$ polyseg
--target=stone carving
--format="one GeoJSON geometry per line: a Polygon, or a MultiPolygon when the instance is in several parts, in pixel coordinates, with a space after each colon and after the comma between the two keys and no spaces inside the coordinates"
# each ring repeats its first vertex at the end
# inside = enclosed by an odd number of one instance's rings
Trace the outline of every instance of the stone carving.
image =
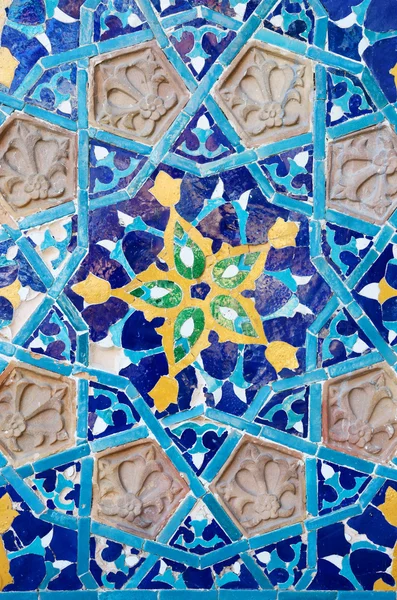
{"type": "Polygon", "coordinates": [[[397,378],[387,365],[383,365],[360,370],[353,374],[345,375],[326,382],[324,389],[323,414],[323,435],[325,443],[332,448],[367,459],[380,462],[387,462],[394,454],[397,444],[397,378]]]}
{"type": "Polygon", "coordinates": [[[90,119],[93,124],[116,134],[152,145],[157,142],[187,102],[188,93],[182,81],[155,42],[148,43],[92,61],[90,92],[90,119]]]}
{"type": "Polygon", "coordinates": [[[387,219],[397,206],[397,135],[386,125],[379,125],[341,138],[331,143],[328,155],[328,206],[348,214],[362,218],[371,222],[383,223],[387,219]]]}
{"type": "Polygon", "coordinates": [[[75,421],[75,389],[74,382],[70,379],[36,368],[16,364],[9,366],[0,378],[0,444],[2,448],[10,457],[12,463],[18,465],[50,455],[74,445],[75,421]]]}
{"type": "Polygon", "coordinates": [[[312,76],[311,62],[301,58],[259,42],[251,42],[232,63],[216,88],[216,98],[223,110],[233,123],[247,146],[256,146],[297,135],[309,131],[310,127],[312,76]]]}
{"type": "Polygon", "coordinates": [[[106,451],[98,456],[94,480],[94,500],[93,509],[97,520],[120,528],[143,537],[153,539],[162,528],[181,500],[188,493],[188,486],[156,443],[150,440],[139,441],[111,452],[106,451]]]}
{"type": "Polygon", "coordinates": [[[5,201],[5,207],[18,217],[23,216],[61,204],[74,198],[76,187],[76,138],[74,134],[29,118],[22,115],[18,115],[8,120],[0,132],[0,191],[5,201]]]}
{"type": "Polygon", "coordinates": [[[301,520],[305,513],[303,464],[298,455],[283,449],[246,437],[211,486],[213,490],[220,498],[227,511],[247,536],[253,536],[301,520]]]}

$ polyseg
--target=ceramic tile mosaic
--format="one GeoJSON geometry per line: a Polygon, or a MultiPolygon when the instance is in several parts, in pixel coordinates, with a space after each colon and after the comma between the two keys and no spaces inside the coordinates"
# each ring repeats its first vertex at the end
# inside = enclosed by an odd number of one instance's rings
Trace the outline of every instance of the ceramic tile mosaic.
{"type": "Polygon", "coordinates": [[[0,591],[14,600],[235,600],[397,600],[397,1],[389,0],[0,0],[0,591]]]}

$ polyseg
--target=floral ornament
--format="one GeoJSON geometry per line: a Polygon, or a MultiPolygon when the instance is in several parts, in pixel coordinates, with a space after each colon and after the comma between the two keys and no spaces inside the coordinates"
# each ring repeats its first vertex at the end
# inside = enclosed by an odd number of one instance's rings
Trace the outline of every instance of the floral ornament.
{"type": "Polygon", "coordinates": [[[62,197],[65,193],[67,186],[67,174],[70,140],[59,136],[54,136],[48,139],[44,136],[42,131],[38,128],[25,121],[19,120],[16,125],[16,134],[11,137],[1,157],[0,166],[0,190],[11,205],[16,208],[22,208],[33,202],[49,199],[53,201],[62,197]]]}
{"type": "Polygon", "coordinates": [[[43,445],[45,440],[49,446],[58,441],[63,441],[69,439],[62,414],[64,407],[62,402],[67,390],[67,386],[62,384],[52,385],[41,385],[37,382],[32,381],[18,369],[15,369],[2,385],[0,395],[0,429],[6,441],[5,445],[13,452],[21,452],[28,438],[33,438],[33,447],[37,448],[43,445]]]}
{"type": "Polygon", "coordinates": [[[346,380],[339,385],[334,385],[329,388],[329,437],[332,441],[365,450],[369,455],[377,455],[385,451],[384,433],[387,440],[392,440],[396,432],[394,425],[397,421],[397,403],[393,396],[391,389],[387,386],[384,372],[378,372],[365,381],[353,385],[346,380]]]}
{"type": "Polygon", "coordinates": [[[158,60],[153,51],[149,48],[133,62],[120,65],[114,69],[112,65],[103,65],[103,71],[108,76],[104,84],[105,102],[102,113],[99,119],[102,124],[129,130],[140,137],[147,138],[152,134],[158,121],[171,109],[178,103],[178,96],[173,92],[163,97],[160,91],[162,84],[170,84],[169,76],[158,60]]]}
{"type": "Polygon", "coordinates": [[[242,526],[249,532],[264,523],[266,530],[274,526],[265,523],[278,519],[286,519],[294,515],[296,508],[296,495],[298,491],[299,479],[299,463],[295,460],[291,461],[274,456],[265,448],[249,442],[244,449],[237,467],[232,474],[222,478],[216,487],[216,490],[242,526]]]}
{"type": "Polygon", "coordinates": [[[225,100],[232,110],[236,110],[243,122],[245,130],[252,135],[259,135],[266,129],[295,125],[300,119],[299,112],[285,110],[290,101],[301,102],[301,94],[297,88],[304,86],[303,78],[305,71],[305,65],[285,64],[281,66],[275,61],[256,49],[253,49],[253,65],[249,66],[234,88],[221,92],[225,100]],[[273,83],[277,80],[277,86],[273,83]]]}
{"type": "Polygon", "coordinates": [[[243,296],[241,292],[255,289],[255,282],[264,270],[266,259],[271,246],[278,247],[295,246],[295,239],[299,229],[298,224],[286,223],[280,218],[269,231],[269,242],[261,245],[232,247],[224,243],[215,256],[212,252],[212,240],[203,237],[200,232],[178,214],[174,205],[179,201],[181,180],[174,180],[162,170],[158,175],[151,192],[162,205],[170,208],[170,216],[164,235],[164,249],[157,257],[168,265],[168,271],[162,271],[155,263],[138,275],[129,285],[110,292],[142,312],[150,319],[159,316],[165,317],[164,324],[156,330],[163,336],[163,347],[168,361],[169,375],[161,377],[150,393],[158,409],[162,411],[177,400],[178,386],[175,376],[194,361],[204,349],[210,345],[207,334],[211,330],[216,331],[220,340],[244,344],[261,344],[267,347],[267,356],[276,358],[278,371],[282,369],[283,359],[295,368],[299,365],[292,360],[290,348],[295,358],[296,349],[284,342],[273,342],[268,344],[261,319],[251,299],[243,296]],[[192,285],[204,282],[211,288],[204,299],[194,297],[191,291],[192,285]],[[283,347],[280,353],[280,343],[283,347]]]}
{"type": "Polygon", "coordinates": [[[137,448],[133,448],[122,456],[120,460],[104,457],[98,460],[98,513],[109,517],[117,517],[126,522],[126,528],[151,536],[158,532],[172,507],[174,503],[179,501],[185,488],[184,484],[175,471],[175,477],[170,469],[166,468],[164,462],[152,443],[147,443],[137,448]]]}
{"type": "MultiPolygon", "coordinates": [[[[13,509],[11,497],[7,494],[4,494],[0,499],[0,534],[6,533],[19,513],[13,509]]],[[[8,585],[13,583],[13,579],[10,573],[9,565],[9,561],[4,547],[2,541],[0,541],[0,592],[8,585]]]]}
{"type": "Polygon", "coordinates": [[[397,139],[394,133],[389,132],[386,127],[368,129],[368,134],[362,133],[352,137],[348,137],[335,144],[332,153],[332,168],[334,180],[331,190],[330,198],[332,202],[341,201],[356,204],[361,215],[360,206],[371,215],[373,210],[378,220],[383,218],[390,213],[396,202],[397,188],[397,181],[395,176],[397,172],[397,139]]]}
{"type": "MultiPolygon", "coordinates": [[[[26,423],[24,418],[21,413],[16,413],[14,414],[8,413],[5,417],[3,422],[2,429],[6,438],[11,439],[20,437],[26,429],[26,423]]],[[[12,443],[15,445],[15,442],[12,443]]]]}

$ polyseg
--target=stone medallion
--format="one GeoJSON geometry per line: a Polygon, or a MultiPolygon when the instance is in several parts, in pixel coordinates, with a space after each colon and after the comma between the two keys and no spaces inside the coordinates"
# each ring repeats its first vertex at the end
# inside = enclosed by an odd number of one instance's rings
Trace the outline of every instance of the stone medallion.
{"type": "Polygon", "coordinates": [[[225,466],[212,485],[212,489],[218,496],[223,506],[239,527],[249,537],[263,533],[301,520],[305,515],[305,491],[303,462],[298,455],[283,448],[266,443],[247,436],[229,459],[225,466]]]}
{"type": "Polygon", "coordinates": [[[345,375],[326,382],[324,387],[323,410],[323,435],[325,443],[332,448],[370,460],[380,462],[386,462],[394,455],[397,444],[397,380],[395,374],[386,364],[360,370],[352,374],[345,375]]]}
{"type": "Polygon", "coordinates": [[[73,199],[76,193],[76,135],[67,131],[17,113],[7,121],[0,131],[0,193],[4,201],[3,206],[15,217],[24,216],[53,207],[73,199]]]}
{"type": "Polygon", "coordinates": [[[94,479],[94,512],[96,520],[152,540],[157,535],[188,491],[188,486],[159,446],[151,440],[145,440],[117,449],[101,453],[97,458],[94,479]]]}
{"type": "Polygon", "coordinates": [[[298,135],[310,131],[311,101],[313,80],[312,69],[310,61],[260,42],[255,41],[247,45],[232,63],[216,87],[216,98],[221,107],[232,122],[247,146],[253,147],[298,135]]]}
{"type": "Polygon", "coordinates": [[[349,135],[334,141],[330,145],[328,156],[328,183],[327,190],[329,207],[351,215],[371,222],[382,223],[388,218],[397,206],[397,136],[388,125],[379,125],[349,135]]]}
{"type": "Polygon", "coordinates": [[[95,59],[91,62],[90,81],[90,120],[93,125],[119,135],[151,145],[155,144],[175,119],[187,102],[189,95],[181,79],[155,42],[152,42],[95,59]]]}
{"type": "Polygon", "coordinates": [[[0,444],[5,453],[9,456],[11,463],[17,466],[32,461],[51,455],[74,445],[75,441],[76,416],[75,411],[75,386],[72,379],[60,376],[53,373],[25,365],[11,364],[2,375],[0,379],[0,444]]]}

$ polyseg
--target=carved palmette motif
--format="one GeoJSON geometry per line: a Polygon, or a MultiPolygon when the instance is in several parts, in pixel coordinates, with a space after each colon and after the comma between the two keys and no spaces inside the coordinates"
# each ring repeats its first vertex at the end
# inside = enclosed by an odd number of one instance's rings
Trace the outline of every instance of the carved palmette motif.
{"type": "Polygon", "coordinates": [[[213,489],[219,496],[226,509],[248,536],[254,535],[265,532],[280,526],[300,520],[304,514],[304,487],[303,464],[299,457],[279,448],[252,440],[247,438],[234,454],[213,485],[213,489]]]}
{"type": "Polygon", "coordinates": [[[253,42],[245,49],[239,55],[222,78],[216,90],[217,100],[249,146],[257,146],[267,142],[290,137],[309,130],[311,105],[311,67],[310,62],[276,50],[260,42],[253,42]]]}
{"type": "Polygon", "coordinates": [[[0,443],[14,464],[20,464],[53,454],[74,444],[75,424],[75,388],[72,380],[38,369],[16,365],[8,368],[1,378],[0,387],[0,443]]]}
{"type": "Polygon", "coordinates": [[[150,144],[155,143],[174,120],[188,99],[188,93],[180,78],[156,44],[152,42],[127,51],[110,55],[97,61],[93,61],[91,72],[91,121],[103,128],[123,136],[150,144]]]}
{"type": "Polygon", "coordinates": [[[333,142],[330,147],[328,169],[328,203],[331,207],[355,216],[380,223],[385,221],[397,205],[397,136],[387,125],[380,125],[350,135],[333,142]]]}
{"type": "Polygon", "coordinates": [[[75,195],[76,185],[76,172],[75,163],[76,159],[75,140],[75,135],[24,116],[17,115],[6,122],[0,133],[0,192],[5,201],[5,206],[18,216],[22,216],[52,207],[72,199],[75,195]]]}
{"type": "Polygon", "coordinates": [[[98,520],[144,537],[154,538],[164,525],[188,490],[187,484],[178,473],[169,460],[155,442],[149,441],[140,441],[121,449],[103,453],[97,459],[94,483],[94,510],[98,520]]]}
{"type": "Polygon", "coordinates": [[[386,365],[358,371],[353,375],[344,376],[327,382],[324,389],[323,432],[325,443],[333,448],[368,459],[380,462],[384,462],[390,459],[394,453],[397,445],[397,385],[396,378],[386,365]]]}

